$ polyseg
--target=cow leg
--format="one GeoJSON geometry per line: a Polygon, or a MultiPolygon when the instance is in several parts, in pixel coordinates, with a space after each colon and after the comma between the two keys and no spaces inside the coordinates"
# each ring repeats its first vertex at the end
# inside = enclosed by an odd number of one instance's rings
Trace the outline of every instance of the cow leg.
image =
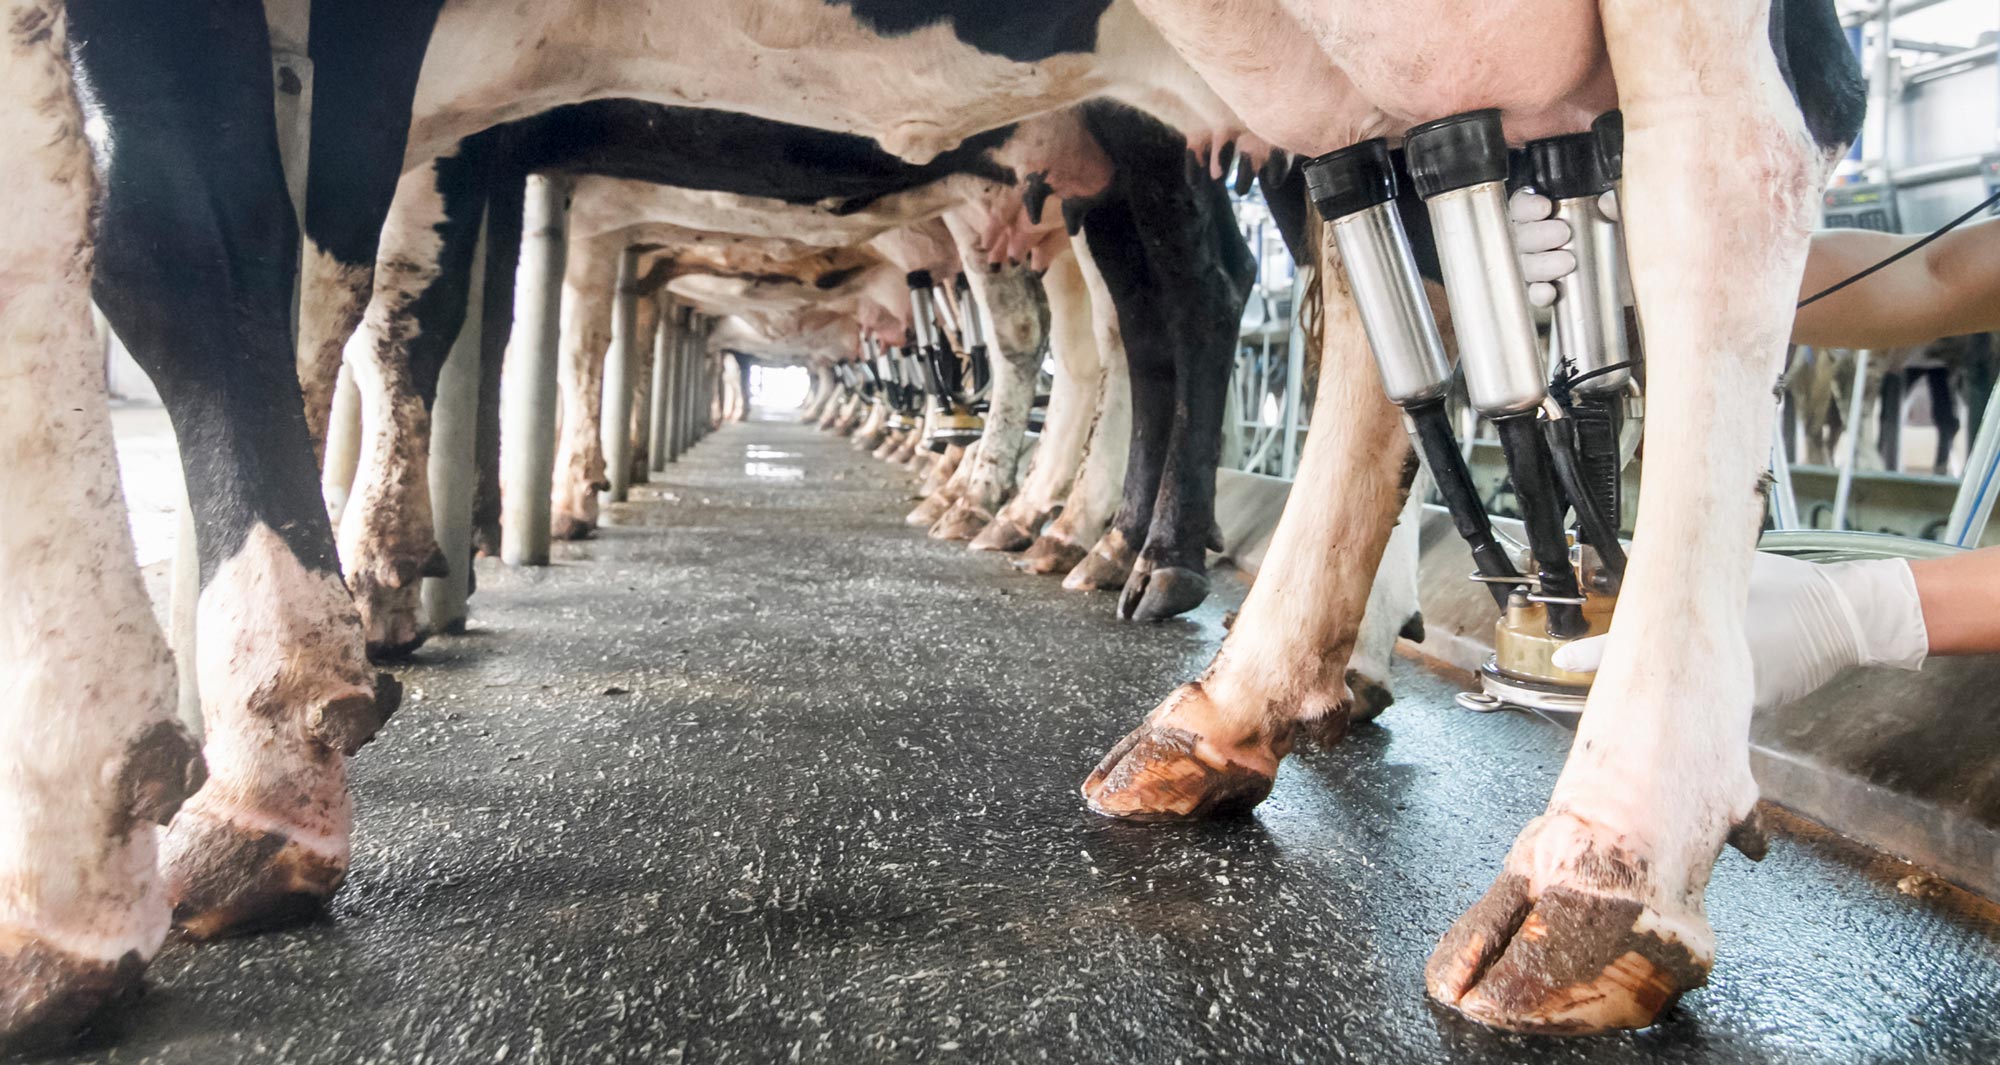
{"type": "Polygon", "coordinates": [[[0,497],[8,518],[0,536],[0,606],[9,620],[0,633],[0,852],[0,1053],[64,1039],[98,1010],[131,992],[168,930],[169,904],[156,867],[157,830],[202,781],[202,759],[175,719],[175,670],[138,573],[115,461],[102,362],[90,314],[92,162],[66,61],[63,10],[54,0],[9,0],[0,11],[0,141],[12,146],[0,180],[12,218],[0,237],[0,411],[0,497]]]}
{"type": "Polygon", "coordinates": [[[344,760],[370,738],[393,702],[395,684],[368,668],[358,618],[342,580],[316,474],[294,366],[289,315],[299,238],[277,151],[266,33],[256,0],[218,4],[204,18],[127,0],[74,0],[70,16],[115,145],[98,249],[97,302],[159,389],[178,437],[199,547],[198,661],[210,780],[173,823],[162,850],[176,922],[204,937],[271,922],[314,908],[339,886],[348,865],[350,816],[344,760]]]}
{"type": "Polygon", "coordinates": [[[949,508],[949,502],[934,501],[963,463],[968,448],[960,445],[949,445],[927,472],[916,493],[924,500],[905,520],[910,525],[928,528],[949,508]]]}
{"type": "Polygon", "coordinates": [[[933,529],[967,491],[972,471],[976,466],[984,440],[977,440],[963,448],[958,460],[942,485],[915,508],[905,519],[908,524],[933,529]]]}
{"type": "Polygon", "coordinates": [[[1106,815],[1145,820],[1189,818],[1249,809],[1263,799],[1301,726],[1325,742],[1339,737],[1357,712],[1347,674],[1383,556],[1415,469],[1397,408],[1388,402],[1328,232],[1320,250],[1324,297],[1322,362],[1313,412],[1293,491],[1275,530],[1265,562],[1220,650],[1201,678],[1178,688],[1104,758],[1082,787],[1090,808],[1106,815]]]}
{"type": "Polygon", "coordinates": [[[1929,398],[1932,421],[1938,430],[1934,453],[1933,473],[1940,476],[1949,476],[1950,460],[1961,424],[1957,409],[1951,370],[1947,367],[1932,367],[1923,372],[1929,398]]]}
{"type": "Polygon", "coordinates": [[[1092,339],[1089,297],[1074,255],[1061,254],[1044,275],[1043,285],[1050,308],[1050,346],[1056,369],[1043,430],[1020,490],[971,544],[973,550],[1020,551],[1030,546],[1075,480],[1094,413],[1102,376],[1092,339]]]}
{"type": "Polygon", "coordinates": [[[1174,430],[1176,396],[1175,347],[1150,324],[1142,321],[1148,311],[1157,311],[1147,291],[1153,280],[1147,274],[1140,234],[1146,223],[1133,215],[1132,206],[1120,196],[1092,210],[1082,233],[1090,248],[1093,262],[1107,287],[1120,329],[1127,367],[1130,402],[1130,433],[1120,501],[1107,529],[1064,580],[1064,587],[1074,590],[1118,590],[1124,587],[1144,546],[1174,430]]]}
{"type": "Polygon", "coordinates": [[[1151,119],[1120,108],[1086,108],[1091,131],[1121,165],[1116,195],[1089,213],[1083,231],[1097,265],[1113,295],[1131,369],[1133,432],[1123,500],[1109,532],[1072,575],[1075,586],[1124,588],[1118,611],[1122,617],[1154,621],[1189,610],[1208,594],[1205,557],[1213,536],[1214,476],[1220,456],[1223,412],[1243,303],[1255,270],[1222,187],[1204,175],[1188,173],[1185,141],[1151,119]]]}
{"type": "Polygon", "coordinates": [[[1649,1025],[1680,993],[1706,981],[1715,941],[1702,904],[1711,867],[1727,837],[1754,855],[1761,852],[1751,819],[1758,791],[1748,761],[1752,666],[1743,625],[1752,550],[1764,508],[1759,485],[1774,416],[1771,398],[1797,293],[1824,155],[1812,143],[1773,58],[1762,0],[1718,0],[1693,6],[1607,0],[1601,10],[1625,122],[1623,202],[1632,278],[1649,343],[1648,453],[1674,457],[1647,469],[1635,543],[1603,663],[1548,810],[1523,829],[1492,888],[1445,934],[1425,974],[1431,996],[1484,1023],[1513,1030],[1575,1032],[1649,1025]]]}
{"type": "Polygon", "coordinates": [[[964,257],[966,273],[976,299],[994,325],[991,343],[993,377],[991,399],[976,459],[965,492],[939,522],[934,534],[949,540],[971,540],[992,522],[994,515],[1015,491],[1017,470],[1025,447],[1028,416],[1033,402],[1039,354],[1046,331],[1046,311],[1037,282],[1025,267],[1012,267],[998,274],[988,274],[969,236],[958,242],[964,257]]]}
{"type": "Polygon", "coordinates": [[[370,299],[379,238],[401,174],[416,82],[441,0],[315,0],[309,46],[314,76],[310,139],[314,147],[307,164],[304,257],[296,360],[308,427],[316,458],[323,455],[334,390],[347,341],[362,320],[370,299]]]}
{"type": "Polygon", "coordinates": [[[560,541],[585,538],[597,527],[599,512],[599,492],[609,489],[600,434],[604,362],[610,339],[610,323],[619,251],[615,241],[580,239],[573,242],[566,260],[559,359],[560,423],[552,495],[551,535],[560,541]]]}
{"type": "Polygon", "coordinates": [[[627,429],[629,443],[628,484],[646,483],[650,477],[649,439],[653,368],[656,338],[659,326],[659,301],[652,292],[642,292],[635,300],[635,325],[632,374],[633,395],[627,429]]]}
{"type": "MultiPolygon", "coordinates": [[[[1079,235],[1071,242],[1089,296],[1101,384],[1082,464],[1059,515],[1023,556],[1020,566],[1031,573],[1069,573],[1083,563],[1091,547],[1101,538],[1119,504],[1131,442],[1132,400],[1127,359],[1117,313],[1109,291],[1090,254],[1089,243],[1079,235]]],[[[1086,587],[1080,584],[1072,586],[1067,575],[1064,587],[1086,587]]]]}
{"type": "Polygon", "coordinates": [[[473,254],[485,202],[484,146],[469,140],[457,154],[408,171],[401,181],[382,236],[373,297],[348,359],[362,401],[363,443],[353,491],[336,534],[342,565],[361,618],[370,656],[379,659],[406,657],[428,638],[421,617],[421,578],[443,576],[468,560],[447,561],[435,538],[428,478],[430,412],[443,364],[464,321],[473,254]]]}
{"type": "Polygon", "coordinates": [[[513,318],[513,301],[522,235],[525,183],[519,173],[496,174],[490,183],[486,226],[488,255],[482,301],[479,413],[475,441],[477,478],[472,519],[475,556],[499,558],[501,539],[500,456],[500,413],[502,370],[513,318]]]}

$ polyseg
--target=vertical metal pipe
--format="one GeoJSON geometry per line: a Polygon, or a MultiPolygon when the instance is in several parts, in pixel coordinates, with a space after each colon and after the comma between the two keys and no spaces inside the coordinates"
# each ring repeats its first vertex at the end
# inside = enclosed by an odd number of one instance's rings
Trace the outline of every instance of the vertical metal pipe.
{"type": "Polygon", "coordinates": [[[436,539],[449,567],[445,576],[426,578],[421,586],[421,603],[427,625],[436,633],[464,632],[470,588],[473,506],[478,481],[477,450],[484,283],[486,260],[486,226],[482,220],[471,267],[465,320],[440,372],[432,414],[429,459],[429,484],[436,539]]]}
{"type": "Polygon", "coordinates": [[[1946,541],[1961,547],[1978,547],[2000,490],[2000,389],[1995,389],[1990,397],[1978,434],[1970,448],[1961,485],[1947,523],[1946,541]]]}
{"type": "Polygon", "coordinates": [[[1772,486],[1771,491],[1771,503],[1774,529],[1791,530],[1801,528],[1788,452],[1781,422],[1774,424],[1771,463],[1772,486]]]}
{"type": "Polygon", "coordinates": [[[1864,349],[1855,351],[1855,363],[1846,432],[1841,444],[1838,477],[1832,519],[1832,528],[1837,531],[1846,529],[1853,480],[1858,457],[1858,443],[1861,433],[1860,419],[1865,408],[1865,389],[1871,358],[1871,351],[1864,349]]]}
{"type": "Polygon", "coordinates": [[[522,243],[517,274],[516,314],[503,370],[502,393],[502,559],[509,565],[545,565],[549,562],[551,505],[557,410],[557,357],[566,248],[566,188],[559,178],[532,174],[526,182],[522,243]]]}
{"type": "Polygon", "coordinates": [[[1294,274],[1292,294],[1293,315],[1287,342],[1287,370],[1283,408],[1283,447],[1281,459],[1281,476],[1288,479],[1295,477],[1300,454],[1299,433],[1305,365],[1305,349],[1306,341],[1300,321],[1300,310],[1306,291],[1304,270],[1294,274]]]}
{"type": "Polygon", "coordinates": [[[648,463],[652,472],[663,472],[668,462],[668,431],[670,403],[670,385],[673,368],[673,356],[679,332],[678,309],[666,304],[658,315],[659,327],[653,339],[654,347],[651,400],[649,414],[649,440],[648,463]]]}
{"type": "Polygon", "coordinates": [[[635,388],[634,371],[637,360],[637,280],[636,276],[637,250],[627,246],[619,256],[614,294],[611,337],[602,384],[600,443],[605,459],[609,489],[603,494],[606,502],[624,502],[629,492],[631,465],[631,415],[635,388]]]}
{"type": "Polygon", "coordinates": [[[204,720],[200,703],[197,667],[197,625],[200,588],[198,542],[191,508],[183,485],[174,559],[170,578],[169,643],[178,665],[177,713],[182,723],[198,741],[204,736],[204,720]]]}

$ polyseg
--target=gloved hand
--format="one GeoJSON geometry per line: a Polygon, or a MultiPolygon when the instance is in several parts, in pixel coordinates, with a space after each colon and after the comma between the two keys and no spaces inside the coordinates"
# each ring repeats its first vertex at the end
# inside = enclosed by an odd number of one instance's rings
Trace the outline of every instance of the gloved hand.
{"type": "Polygon", "coordinates": [[[1557,291],[1553,282],[1576,270],[1575,256],[1565,248],[1572,236],[1567,222],[1551,217],[1555,207],[1552,200],[1524,187],[1513,194],[1508,202],[1516,249],[1528,288],[1529,302],[1538,307],[1547,307],[1557,299],[1557,291]]]}
{"type": "MultiPolygon", "coordinates": [[[[1517,252],[1528,287],[1529,300],[1537,307],[1547,307],[1558,298],[1554,282],[1573,272],[1577,265],[1574,255],[1566,248],[1572,236],[1567,222],[1552,217],[1555,205],[1550,199],[1524,187],[1509,198],[1509,211],[1517,252]]],[[[1615,191],[1605,193],[1599,200],[1599,209],[1613,221],[1619,220],[1615,191]]]]}
{"type": "MultiPolygon", "coordinates": [[[[1929,641],[1917,589],[1907,560],[1893,559],[1820,564],[1759,551],[1753,562],[1746,626],[1752,655],[1756,710],[1786,705],[1812,692],[1847,667],[1861,665],[1918,670],[1927,656],[1929,641]]],[[[1554,664],[1572,672],[1595,673],[1601,661],[1608,635],[1576,641],[1555,651],[1554,664]]]]}

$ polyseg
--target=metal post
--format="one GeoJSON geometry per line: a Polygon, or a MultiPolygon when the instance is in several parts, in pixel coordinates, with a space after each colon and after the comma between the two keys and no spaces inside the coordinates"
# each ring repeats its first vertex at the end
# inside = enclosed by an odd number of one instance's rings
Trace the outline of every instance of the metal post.
{"type": "Polygon", "coordinates": [[[1839,531],[1846,529],[1853,479],[1858,458],[1858,443],[1861,433],[1861,420],[1865,398],[1865,389],[1871,353],[1868,349],[1855,350],[1855,366],[1847,422],[1847,431],[1842,441],[1837,485],[1832,518],[1832,530],[1839,531]]]}
{"type": "Polygon", "coordinates": [[[176,547],[170,579],[169,642],[177,662],[178,686],[177,709],[180,721],[198,741],[204,734],[204,720],[200,703],[196,658],[199,591],[199,553],[191,507],[183,484],[176,547]]]}
{"type": "Polygon", "coordinates": [[[701,340],[702,316],[698,313],[691,314],[683,352],[682,381],[680,411],[680,431],[677,435],[677,455],[686,453],[697,440],[696,413],[699,401],[700,374],[699,359],[701,340]]]}
{"type": "Polygon", "coordinates": [[[1300,311],[1307,292],[1305,271],[1295,272],[1292,296],[1293,320],[1287,343],[1287,375],[1283,408],[1283,452],[1281,458],[1281,477],[1288,479],[1295,477],[1299,456],[1298,428],[1305,371],[1305,337],[1300,324],[1300,311]]]}
{"type": "Polygon", "coordinates": [[[557,409],[557,353],[559,344],[562,285],[566,256],[566,189],[560,180],[543,174],[527,178],[522,242],[517,273],[516,315],[502,372],[502,559],[509,565],[547,565],[550,554],[551,501],[557,409]]]}
{"type": "Polygon", "coordinates": [[[602,387],[600,438],[610,488],[602,495],[605,502],[624,502],[628,496],[631,461],[631,415],[634,396],[634,370],[637,359],[637,250],[627,246],[619,256],[613,304],[611,340],[607,355],[602,387]]]}
{"type": "Polygon", "coordinates": [[[2000,496],[2000,389],[1995,389],[1990,397],[1979,431],[1969,451],[1960,488],[1946,525],[1946,542],[1968,549],[1979,546],[1992,511],[1996,496],[2000,496]]]}
{"type": "Polygon", "coordinates": [[[658,329],[653,339],[654,351],[649,417],[649,439],[648,462],[651,472],[663,472],[668,462],[668,430],[670,405],[670,385],[674,354],[679,333],[678,309],[666,304],[658,315],[658,329]]]}
{"type": "Polygon", "coordinates": [[[685,307],[677,309],[676,327],[671,350],[671,366],[666,428],[667,440],[666,456],[669,462],[678,461],[685,447],[687,372],[689,340],[693,327],[693,311],[685,307]]]}
{"type": "Polygon", "coordinates": [[[436,540],[449,566],[446,576],[426,578],[421,587],[421,602],[427,624],[434,633],[464,632],[470,588],[473,505],[478,480],[477,447],[484,283],[486,263],[486,226],[482,220],[471,266],[465,320],[441,370],[432,412],[429,458],[429,485],[436,540]]]}

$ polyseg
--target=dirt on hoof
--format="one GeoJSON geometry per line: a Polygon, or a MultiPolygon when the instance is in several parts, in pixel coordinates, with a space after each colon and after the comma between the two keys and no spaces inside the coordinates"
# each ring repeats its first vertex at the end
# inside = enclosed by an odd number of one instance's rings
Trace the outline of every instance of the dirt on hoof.
{"type": "Polygon", "coordinates": [[[174,924],[192,939],[208,939],[251,933],[294,924],[317,915],[346,878],[346,860],[319,853],[274,828],[251,827],[206,810],[185,810],[174,831],[181,839],[166,869],[174,924]]]}
{"type": "Polygon", "coordinates": [[[1148,723],[1128,734],[1105,757],[1082,785],[1082,794],[1090,810],[1105,816],[1138,821],[1188,820],[1244,814],[1269,796],[1274,777],[1230,760],[1216,766],[1201,757],[1196,747],[1201,738],[1188,730],[1148,723]]]}
{"type": "Polygon", "coordinates": [[[1122,534],[1114,530],[1107,533],[1064,578],[1063,587],[1070,590],[1122,590],[1136,561],[1136,553],[1127,544],[1122,534]]]}
{"type": "Polygon", "coordinates": [[[23,932],[0,925],[0,1055],[31,1054],[52,1051],[73,1040],[91,1020],[137,996],[146,964],[134,950],[112,962],[83,958],[55,948],[23,932]]]}
{"type": "Polygon", "coordinates": [[[1373,680],[1350,668],[1344,676],[1351,696],[1348,717],[1351,722],[1361,722],[1373,720],[1394,703],[1394,695],[1385,684],[1373,680]]]}
{"type": "Polygon", "coordinates": [[[963,542],[971,540],[992,521],[991,515],[964,500],[960,500],[931,527],[928,534],[933,538],[954,542],[963,542]]]}
{"type": "Polygon", "coordinates": [[[428,628],[417,624],[413,617],[409,619],[409,625],[393,635],[379,636],[371,634],[366,643],[366,654],[369,661],[377,663],[399,662],[409,659],[427,642],[431,634],[428,628]]]}
{"type": "Polygon", "coordinates": [[[352,756],[373,739],[400,703],[403,689],[401,684],[390,673],[377,673],[376,689],[372,695],[356,692],[337,697],[309,711],[307,721],[309,732],[323,744],[345,756],[352,756]]]}
{"type": "Polygon", "coordinates": [[[588,538],[596,528],[596,522],[570,514],[558,513],[551,518],[551,537],[559,541],[574,541],[588,538]]]}
{"type": "Polygon", "coordinates": [[[1087,555],[1087,548],[1050,533],[1043,533],[1014,565],[1025,572],[1040,575],[1068,574],[1087,555]]]}
{"type": "Polygon", "coordinates": [[[1505,872],[1442,938],[1426,966],[1426,986],[1431,997],[1484,1025],[1524,1033],[1577,1035],[1650,1026],[1682,993],[1705,984],[1709,966],[1683,946],[1652,931],[1646,908],[1638,901],[1556,886],[1531,899],[1526,878],[1505,872]]]}
{"type": "Polygon", "coordinates": [[[1159,622],[1194,609],[1207,599],[1211,583],[1205,573],[1185,567],[1163,567],[1155,569],[1142,565],[1135,568],[1123,587],[1117,612],[1120,619],[1143,622],[1159,622]]]}
{"type": "Polygon", "coordinates": [[[947,497],[940,493],[926,498],[906,516],[905,523],[913,527],[928,529],[952,506],[947,497]]]}
{"type": "Polygon", "coordinates": [[[988,524],[968,545],[972,551],[1020,552],[1034,544],[1034,537],[1028,530],[1001,516],[988,524]]]}

